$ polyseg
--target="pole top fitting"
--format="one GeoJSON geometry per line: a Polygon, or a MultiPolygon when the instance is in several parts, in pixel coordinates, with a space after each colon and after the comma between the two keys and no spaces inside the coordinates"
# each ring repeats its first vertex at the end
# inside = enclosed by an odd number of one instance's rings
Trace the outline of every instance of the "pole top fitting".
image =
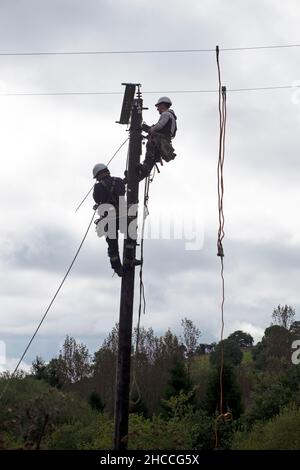
{"type": "Polygon", "coordinates": [[[141,85],[142,84],[137,84],[137,98],[140,99],[142,98],[141,85]]]}

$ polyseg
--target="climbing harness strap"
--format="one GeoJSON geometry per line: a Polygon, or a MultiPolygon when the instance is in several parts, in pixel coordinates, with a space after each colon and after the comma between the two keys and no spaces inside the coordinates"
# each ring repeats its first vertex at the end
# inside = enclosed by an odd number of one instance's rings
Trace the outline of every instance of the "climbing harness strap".
{"type": "Polygon", "coordinates": [[[112,177],[112,183],[110,187],[108,187],[106,183],[102,180],[99,181],[100,184],[106,189],[109,194],[109,197],[112,199],[107,202],[114,205],[118,205],[118,203],[116,195],[114,193],[115,186],[116,182],[115,178],[112,177]]]}
{"type": "MultiPolygon", "coordinates": [[[[107,167],[115,157],[117,154],[129,139],[129,138],[130,137],[126,138],[124,142],[120,145],[113,155],[109,161],[106,165],[107,167]]],[[[77,212],[89,195],[93,189],[94,188],[94,184],[82,200],[75,210],[75,214],[77,212]]]]}

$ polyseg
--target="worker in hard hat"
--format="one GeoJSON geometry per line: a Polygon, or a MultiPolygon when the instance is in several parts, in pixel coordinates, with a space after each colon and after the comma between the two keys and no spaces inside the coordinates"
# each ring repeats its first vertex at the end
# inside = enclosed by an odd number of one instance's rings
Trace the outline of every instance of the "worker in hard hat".
{"type": "Polygon", "coordinates": [[[111,228],[106,225],[104,231],[105,238],[108,245],[108,254],[112,268],[121,278],[123,274],[123,268],[120,259],[118,237],[119,227],[120,197],[125,195],[125,186],[123,180],[118,177],[112,177],[106,165],[99,163],[93,167],[93,176],[97,181],[94,187],[93,197],[97,205],[101,205],[109,210],[104,213],[112,212],[113,216],[114,227],[113,234],[109,229],[111,228]]]}
{"type": "Polygon", "coordinates": [[[154,165],[161,160],[169,161],[174,159],[176,155],[173,147],[170,141],[175,137],[177,129],[177,118],[173,110],[171,108],[172,102],[169,97],[164,96],[158,99],[157,103],[155,105],[160,115],[158,122],[154,126],[149,126],[144,123],[141,128],[148,133],[148,140],[146,148],[146,153],[144,162],[139,164],[137,168],[140,180],[141,180],[149,175],[154,165]]]}

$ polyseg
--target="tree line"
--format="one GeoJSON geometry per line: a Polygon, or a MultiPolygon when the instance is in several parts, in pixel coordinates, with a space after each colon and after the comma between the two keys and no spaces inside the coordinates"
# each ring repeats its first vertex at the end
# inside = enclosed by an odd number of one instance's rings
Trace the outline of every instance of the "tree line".
{"type": "MultiPolygon", "coordinates": [[[[247,332],[237,330],[221,342],[206,344],[201,342],[201,331],[191,320],[184,318],[181,322],[181,331],[178,336],[169,329],[161,336],[157,336],[151,328],[140,328],[138,350],[132,349],[132,369],[130,403],[130,444],[133,448],[210,449],[216,448],[216,425],[219,448],[260,448],[264,443],[262,436],[265,431],[268,449],[286,421],[290,427],[299,421],[300,387],[300,367],[291,362],[293,340],[300,340],[300,322],[295,320],[295,312],[292,306],[279,306],[273,309],[271,325],[266,328],[262,340],[254,346],[253,337],[247,332]],[[223,410],[220,409],[220,370],[221,366],[223,379],[223,410]],[[225,413],[232,418],[226,422],[225,413]]],[[[116,324],[93,356],[85,345],[68,336],[57,356],[47,363],[40,357],[34,359],[30,375],[21,373],[11,381],[9,394],[5,395],[0,413],[0,448],[112,448],[118,332],[116,324]]],[[[284,446],[295,445],[300,447],[300,440],[291,439],[292,445],[287,442],[289,433],[285,431],[284,446]]],[[[0,381],[1,388],[10,378],[8,374],[2,374],[0,381]]],[[[132,345],[134,345],[138,331],[134,330],[132,345]]]]}

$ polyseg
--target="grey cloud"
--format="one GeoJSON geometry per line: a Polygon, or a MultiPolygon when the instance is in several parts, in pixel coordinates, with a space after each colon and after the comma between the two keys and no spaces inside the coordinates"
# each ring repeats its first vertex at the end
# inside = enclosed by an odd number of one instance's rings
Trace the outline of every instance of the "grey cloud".
{"type": "MultiPolygon", "coordinates": [[[[41,197],[46,211],[48,200],[67,210],[90,183],[90,166],[116,148],[128,134],[113,122],[119,118],[122,95],[91,97],[6,98],[0,115],[4,138],[8,119],[10,124],[6,143],[1,149],[11,173],[26,159],[26,165],[22,166],[22,178],[33,183],[42,182],[32,194],[31,220],[35,228],[32,232],[16,232],[12,238],[12,249],[4,264],[1,310],[9,312],[11,335],[18,330],[19,337],[35,323],[48,291],[65,272],[79,244],[82,235],[77,228],[57,223],[55,215],[44,225],[38,222],[40,208],[34,199],[41,197]],[[24,126],[26,130],[20,147],[13,145],[24,126]],[[63,186],[65,192],[54,194],[63,186]],[[12,114],[7,117],[7,106],[12,114]],[[12,169],[9,162],[16,162],[12,169]]],[[[0,8],[1,51],[71,50],[170,49],[214,47],[217,43],[224,47],[274,43],[289,43],[293,34],[298,34],[299,5],[295,1],[287,5],[278,1],[208,2],[85,1],[70,0],[2,2],[0,8]]],[[[179,118],[179,129],[175,144],[179,158],[170,166],[165,166],[155,181],[152,198],[157,202],[170,195],[170,204],[183,193],[197,202],[202,190],[205,208],[209,213],[204,248],[199,251],[186,251],[183,241],[145,241],[145,261],[144,272],[149,311],[142,321],[162,332],[168,326],[177,329],[180,316],[192,317],[207,338],[219,338],[220,268],[214,233],[216,201],[212,196],[216,182],[215,170],[218,148],[218,94],[173,94],[174,106],[179,118]]],[[[290,91],[269,92],[228,93],[228,125],[227,129],[225,183],[233,205],[226,208],[228,228],[238,226],[240,213],[255,207],[262,213],[265,209],[264,193],[276,200],[279,192],[286,201],[286,224],[293,227],[295,201],[288,201],[288,191],[297,193],[299,164],[298,151],[298,106],[290,104],[290,91]],[[257,192],[249,197],[247,191],[253,181],[257,192]]],[[[140,81],[143,90],[214,89],[218,86],[215,57],[213,53],[54,57],[1,57],[1,79],[10,91],[122,91],[121,81],[140,81]]],[[[298,308],[299,246],[290,242],[295,233],[289,228],[286,235],[280,233],[273,214],[274,233],[270,233],[268,243],[261,240],[260,218],[256,214],[248,221],[251,232],[245,240],[225,238],[226,314],[229,329],[239,322],[247,321],[262,328],[268,324],[274,302],[291,302],[298,308]]],[[[95,344],[114,323],[118,316],[119,280],[112,279],[105,242],[91,232],[40,338],[50,337],[40,348],[47,357],[58,351],[54,333],[61,339],[64,332],[87,338],[89,344],[95,344]]],[[[296,50],[221,53],[222,78],[228,88],[284,84],[299,78],[296,50]]],[[[2,198],[3,227],[11,226],[11,219],[18,217],[27,223],[28,212],[21,213],[13,202],[28,190],[21,177],[3,173],[10,182],[2,198]]],[[[156,96],[144,94],[145,120],[151,123],[158,117],[153,104],[156,96]]],[[[114,161],[112,168],[122,175],[126,153],[114,161]]],[[[11,357],[20,346],[12,346],[11,357]]],[[[7,331],[10,324],[3,322],[7,331]]]]}
{"type": "Polygon", "coordinates": [[[50,227],[38,227],[32,232],[27,235],[27,239],[16,242],[10,254],[10,257],[13,264],[22,269],[35,269],[59,271],[65,267],[70,260],[72,255],[72,245],[74,245],[74,238],[66,230],[50,227]]]}
{"type": "MultiPolygon", "coordinates": [[[[49,226],[36,227],[34,231],[27,234],[25,239],[21,240],[11,247],[8,259],[10,264],[22,269],[39,269],[45,271],[62,272],[70,262],[78,247],[82,237],[80,233],[75,235],[62,227],[49,226]]],[[[187,240],[160,240],[144,239],[144,250],[145,264],[150,273],[154,274],[158,265],[160,274],[173,274],[179,271],[197,270],[203,272],[211,271],[216,265],[216,238],[208,234],[204,240],[204,246],[197,250],[186,250],[187,240]]],[[[228,238],[223,242],[233,269],[235,265],[240,265],[245,259],[251,264],[261,263],[265,268],[273,269],[277,266],[293,270],[300,268],[300,252],[286,241],[281,238],[277,239],[270,234],[270,242],[256,241],[243,241],[228,238]]],[[[93,225],[78,258],[76,274],[89,276],[97,274],[102,275],[107,272],[103,265],[109,263],[106,252],[107,245],[104,238],[99,239],[95,234],[93,225]]],[[[119,245],[122,252],[124,239],[120,238],[119,245]]]]}

